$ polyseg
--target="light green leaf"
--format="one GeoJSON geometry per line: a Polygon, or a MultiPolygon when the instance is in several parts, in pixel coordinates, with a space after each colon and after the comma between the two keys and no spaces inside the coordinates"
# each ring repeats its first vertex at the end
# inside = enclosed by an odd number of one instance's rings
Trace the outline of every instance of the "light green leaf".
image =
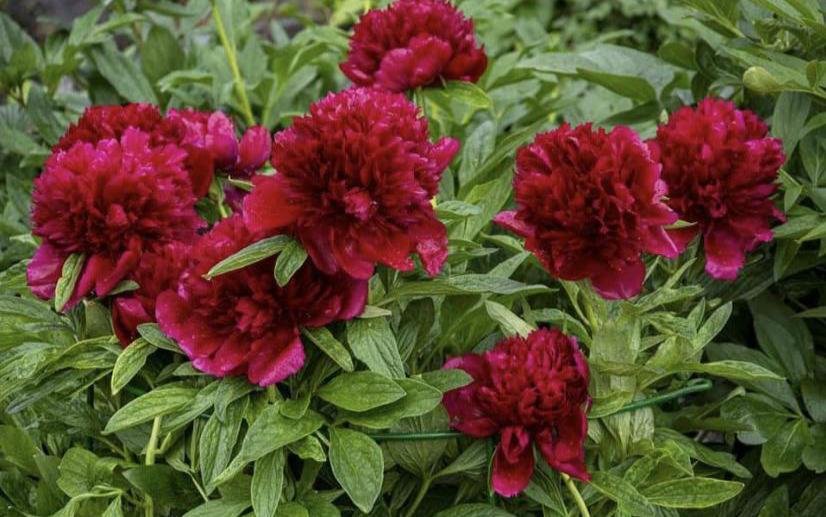
{"type": "Polygon", "coordinates": [[[387,320],[383,318],[373,318],[371,319],[359,319],[349,322],[347,326],[347,339],[354,356],[367,365],[370,370],[380,373],[392,378],[400,378],[405,376],[404,365],[401,358],[395,338],[387,320]]]}
{"type": "Polygon", "coordinates": [[[785,423],[763,446],[761,453],[761,463],[766,473],[774,478],[783,473],[792,472],[799,468],[802,463],[802,457],[804,449],[811,444],[811,435],[807,421],[801,418],[785,423]]]}
{"type": "Polygon", "coordinates": [[[423,415],[431,411],[440,404],[442,397],[442,392],[423,382],[412,379],[399,379],[395,381],[405,390],[406,396],[396,402],[365,412],[356,413],[345,411],[341,411],[340,418],[350,421],[354,424],[373,429],[384,429],[390,427],[403,418],[423,415]]]}
{"type": "Polygon", "coordinates": [[[70,255],[63,264],[61,276],[57,282],[55,292],[55,310],[61,312],[72,296],[83,269],[85,262],[85,255],[75,253],[70,255]]]}
{"type": "Polygon", "coordinates": [[[511,311],[505,306],[493,301],[487,300],[485,305],[488,315],[499,324],[501,331],[507,336],[517,336],[525,337],[532,332],[534,328],[511,311]]]}
{"type": "Polygon", "coordinates": [[[283,450],[277,450],[256,461],[251,486],[252,504],[256,517],[275,517],[280,503],[284,479],[284,472],[286,461],[286,456],[283,450]]]}
{"type": "Polygon", "coordinates": [[[115,363],[111,378],[111,391],[114,396],[133,379],[138,374],[145,364],[148,357],[157,349],[143,338],[139,338],[134,341],[120,353],[115,363]]]}
{"type": "Polygon", "coordinates": [[[515,517],[506,511],[497,507],[485,504],[463,504],[437,513],[434,517],[515,517]]]}
{"type": "Polygon", "coordinates": [[[296,272],[302,267],[308,256],[306,251],[297,240],[292,239],[279,255],[276,261],[274,274],[278,285],[281,287],[285,286],[296,272]]]}
{"type": "Polygon", "coordinates": [[[662,482],[644,488],[641,493],[653,504],[668,508],[683,508],[700,509],[715,506],[736,496],[742,491],[744,486],[742,483],[715,479],[694,477],[662,482]]]}
{"type": "Polygon", "coordinates": [[[118,50],[112,45],[107,44],[101,47],[90,49],[90,55],[98,70],[123,98],[131,102],[146,102],[158,105],[158,100],[146,77],[133,60],[118,50]]]}
{"type": "Polygon", "coordinates": [[[109,420],[103,432],[105,434],[109,434],[129,428],[154,419],[156,417],[169,414],[191,402],[198,393],[199,389],[176,387],[159,387],[121,407],[109,420]]]}
{"type": "Polygon", "coordinates": [[[397,383],[385,376],[374,372],[363,371],[363,372],[346,373],[338,376],[317,391],[319,397],[339,407],[350,411],[359,412],[367,411],[396,401],[404,397],[407,393],[397,383]]]}
{"type": "Polygon", "coordinates": [[[656,514],[655,510],[649,501],[642,495],[628,482],[620,477],[605,471],[601,471],[594,474],[590,485],[610,499],[616,502],[620,511],[629,515],[637,517],[654,517],[656,514]]]}
{"type": "Polygon", "coordinates": [[[230,256],[224,259],[210,269],[204,277],[210,279],[223,274],[243,268],[266,259],[275,255],[284,250],[293,240],[291,237],[281,235],[263,239],[244,248],[230,256]]]}
{"type": "Polygon", "coordinates": [[[332,334],[326,327],[311,329],[306,328],[302,329],[302,334],[307,337],[323,352],[345,371],[350,372],[354,370],[354,366],[351,355],[348,351],[332,334]]]}
{"type": "Polygon", "coordinates": [[[330,428],[330,463],[334,475],[355,505],[364,513],[370,513],[381,491],[383,476],[384,461],[381,448],[371,439],[362,433],[348,429],[336,428],[330,428]]]}

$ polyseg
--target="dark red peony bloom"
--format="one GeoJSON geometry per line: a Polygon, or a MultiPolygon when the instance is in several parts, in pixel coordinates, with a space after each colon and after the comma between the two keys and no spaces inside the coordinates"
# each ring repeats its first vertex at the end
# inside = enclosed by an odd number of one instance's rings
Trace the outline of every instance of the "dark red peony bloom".
{"type": "Polygon", "coordinates": [[[29,285],[35,294],[44,298],[53,296],[63,263],[71,253],[85,254],[86,262],[70,305],[93,291],[99,296],[104,296],[135,269],[144,253],[176,241],[186,242],[193,239],[196,231],[202,224],[195,211],[191,184],[183,165],[186,155],[179,147],[172,145],[158,147],[150,145],[150,135],[132,128],[126,129],[120,140],[112,139],[102,140],[96,144],[78,142],[66,151],[58,150],[47,160],[43,174],[34,181],[32,221],[34,235],[42,238],[42,243],[28,267],[29,285]]]}
{"type": "Polygon", "coordinates": [[[138,265],[129,277],[140,286],[137,290],[116,297],[112,305],[112,319],[114,331],[123,346],[127,346],[139,336],[137,329],[138,325],[155,321],[156,298],[164,291],[175,288],[181,273],[188,264],[188,259],[192,246],[181,242],[172,242],[155,250],[143,254],[138,265]]]}
{"type": "Polygon", "coordinates": [[[223,112],[204,112],[188,109],[172,110],[164,117],[154,105],[138,103],[124,106],[101,106],[88,108],[78,122],[72,125],[55,147],[55,151],[68,149],[78,142],[96,143],[106,139],[119,139],[128,128],[138,129],[150,135],[152,146],[175,144],[186,151],[185,168],[189,174],[196,197],[206,196],[216,168],[238,176],[248,176],[263,166],[269,156],[271,145],[267,129],[258,126],[250,128],[239,143],[234,124],[223,112]]]}
{"type": "Polygon", "coordinates": [[[492,483],[494,490],[505,497],[512,497],[526,488],[534,471],[534,443],[548,464],[555,469],[582,480],[590,480],[585,461],[584,443],[587,433],[586,411],[590,404],[588,392],[589,372],[586,361],[579,349],[575,338],[569,337],[556,329],[538,329],[525,338],[513,337],[501,341],[491,350],[482,354],[471,354],[449,360],[444,367],[463,369],[475,379],[470,385],[446,393],[443,402],[451,418],[452,427],[472,437],[481,438],[497,435],[501,438],[494,457],[492,483]]]}
{"type": "Polygon", "coordinates": [[[567,124],[554,131],[538,135],[534,143],[518,150],[514,186],[518,211],[500,213],[494,221],[526,239],[526,246],[555,278],[574,281],[589,278],[597,293],[608,299],[630,298],[640,292],[645,275],[641,252],[648,252],[674,259],[681,251],[663,227],[677,221],[678,216],[662,202],[667,188],[660,178],[660,168],[651,158],[649,151],[632,130],[625,127],[617,127],[610,132],[595,130],[588,124],[571,129],[567,124]]]}
{"type": "Polygon", "coordinates": [[[476,82],[486,70],[487,58],[484,50],[477,45],[471,20],[465,18],[460,11],[446,0],[398,0],[385,9],[374,9],[365,14],[355,26],[347,61],[341,65],[342,72],[356,84],[362,86],[376,86],[390,91],[401,92],[409,89],[437,84],[442,80],[458,80],[476,82]]]}
{"type": "Polygon", "coordinates": [[[244,203],[245,219],[251,230],[270,234],[288,231],[299,238],[318,268],[329,275],[342,271],[356,278],[366,279],[372,275],[375,262],[405,271],[413,268],[412,253],[418,253],[427,272],[436,275],[447,257],[447,236],[445,227],[436,217],[430,201],[437,193],[440,176],[458,150],[459,142],[445,137],[434,144],[428,140],[428,121],[421,117],[417,107],[401,95],[371,89],[357,88],[330,95],[312,106],[310,115],[295,120],[292,127],[276,135],[271,162],[279,173],[273,176],[259,176],[254,179],[255,188],[244,203]]]}
{"type": "Polygon", "coordinates": [[[250,382],[264,386],[279,382],[298,371],[304,363],[304,354],[298,327],[321,327],[334,321],[351,319],[362,312],[368,291],[367,281],[353,279],[344,275],[328,276],[321,273],[308,261],[285,287],[279,288],[273,276],[274,259],[262,261],[245,268],[207,280],[203,277],[215,264],[256,241],[256,236],[248,231],[240,216],[234,216],[219,223],[193,247],[190,264],[181,276],[176,290],[167,290],[157,299],[156,316],[162,331],[176,340],[198,369],[215,376],[246,375],[250,382]]]}
{"type": "Polygon", "coordinates": [[[696,109],[684,108],[673,114],[667,124],[659,128],[656,140],[649,142],[654,154],[662,163],[664,180],[668,183],[670,205],[684,220],[697,224],[680,232],[683,241],[688,242],[701,232],[703,236],[707,273],[717,279],[734,280],[745,263],[745,254],[773,238],[771,223],[785,219],[770,198],[776,192],[778,172],[785,160],[781,140],[767,137],[768,127],[753,112],[737,110],[733,103],[717,99],[705,99],[696,109]]]}

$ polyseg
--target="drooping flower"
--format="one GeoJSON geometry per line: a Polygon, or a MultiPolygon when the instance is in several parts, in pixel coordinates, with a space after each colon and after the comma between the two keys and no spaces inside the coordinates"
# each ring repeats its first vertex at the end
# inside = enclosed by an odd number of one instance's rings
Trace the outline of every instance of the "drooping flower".
{"type": "Polygon", "coordinates": [[[304,353],[298,327],[320,327],[337,320],[348,320],[361,313],[366,302],[367,281],[353,279],[345,275],[328,276],[320,272],[308,261],[282,289],[276,284],[273,273],[274,259],[265,260],[244,268],[209,279],[203,277],[215,264],[256,241],[257,237],[246,228],[240,214],[221,221],[192,248],[190,265],[182,274],[176,289],[166,291],[158,297],[156,309],[157,321],[164,332],[176,340],[198,369],[215,376],[246,375],[250,382],[264,386],[279,382],[298,371],[304,363],[304,353]]]}
{"type": "Polygon", "coordinates": [[[538,329],[525,338],[513,337],[502,340],[491,350],[482,354],[470,354],[449,360],[444,367],[464,370],[474,379],[470,385],[445,393],[443,403],[449,414],[453,428],[475,438],[485,438],[496,435],[501,437],[494,456],[492,483],[494,490],[505,497],[512,497],[526,488],[534,471],[534,444],[548,464],[554,469],[585,481],[590,479],[585,462],[584,442],[587,434],[587,409],[591,405],[588,393],[589,373],[586,361],[579,349],[575,338],[569,337],[556,329],[538,329]]]}
{"type": "Polygon", "coordinates": [[[413,269],[412,253],[418,253],[427,272],[434,276],[439,271],[447,256],[447,236],[445,227],[436,217],[430,201],[437,193],[440,176],[458,150],[459,142],[445,137],[434,144],[428,139],[428,121],[421,117],[417,107],[401,95],[365,88],[358,88],[331,95],[313,105],[309,115],[295,120],[292,127],[275,135],[272,162],[278,174],[254,178],[254,191],[245,199],[244,214],[248,226],[255,232],[278,233],[288,231],[299,238],[317,267],[328,275],[343,271],[356,278],[365,279],[372,275],[376,262],[404,271],[413,269]]]}
{"type": "Polygon", "coordinates": [[[155,322],[155,310],[157,297],[163,292],[176,287],[180,274],[187,265],[191,246],[182,242],[172,242],[152,251],[143,254],[136,268],[130,275],[130,279],[138,284],[138,289],[116,297],[112,304],[112,323],[116,335],[124,347],[128,345],[138,337],[137,327],[141,324],[155,322]]]}
{"type": "Polygon", "coordinates": [[[534,143],[520,149],[517,155],[514,189],[518,210],[500,213],[494,221],[526,239],[526,248],[535,254],[553,277],[573,281],[589,278],[597,293],[608,299],[630,298],[640,292],[645,275],[645,267],[640,255],[644,252],[675,258],[681,251],[664,227],[677,222],[678,216],[662,201],[667,189],[660,177],[660,167],[653,161],[647,148],[631,129],[619,126],[610,131],[593,130],[589,123],[572,129],[566,124],[556,130],[538,135],[534,143]]]}
{"type": "Polygon", "coordinates": [[[365,14],[355,26],[347,61],[341,65],[342,72],[356,84],[362,86],[376,86],[390,91],[401,92],[410,89],[438,84],[443,80],[456,80],[476,82],[486,70],[487,58],[483,49],[479,47],[474,36],[473,21],[465,18],[462,13],[446,0],[398,0],[385,9],[374,9],[365,14]]]}
{"type": "Polygon", "coordinates": [[[174,144],[160,147],[150,145],[150,135],[129,127],[119,139],[104,139],[95,144],[78,142],[66,151],[58,150],[47,160],[44,172],[34,182],[32,219],[34,235],[42,238],[42,242],[28,268],[29,284],[35,294],[46,299],[53,296],[63,263],[69,255],[76,253],[86,256],[84,268],[75,288],[70,306],[82,297],[93,291],[103,297],[134,270],[144,253],[176,241],[191,242],[202,223],[194,209],[195,200],[189,178],[182,165],[187,155],[174,144]]]}
{"type": "Polygon", "coordinates": [[[745,263],[745,254],[773,238],[772,222],[785,220],[770,198],[776,192],[778,172],[785,160],[782,143],[779,139],[769,138],[767,126],[753,112],[737,110],[732,102],[709,98],[702,101],[696,109],[683,108],[672,115],[668,123],[660,127],[656,139],[649,143],[655,155],[662,163],[663,177],[669,188],[669,204],[683,219],[697,225],[680,230],[680,237],[685,242],[691,241],[697,234],[702,234],[708,274],[717,279],[734,280],[745,263]]]}

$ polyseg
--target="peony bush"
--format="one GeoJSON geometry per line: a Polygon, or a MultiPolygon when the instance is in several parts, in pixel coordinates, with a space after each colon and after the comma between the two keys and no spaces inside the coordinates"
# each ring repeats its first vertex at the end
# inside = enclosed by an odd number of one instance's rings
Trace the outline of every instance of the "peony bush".
{"type": "Polygon", "coordinates": [[[36,41],[7,14],[0,14],[0,161],[2,165],[0,233],[0,515],[36,517],[427,517],[728,517],[819,516],[826,501],[826,323],[824,165],[826,161],[826,63],[823,59],[826,6],[807,0],[644,1],[636,2],[478,0],[298,1],[106,1],[36,41]]]}

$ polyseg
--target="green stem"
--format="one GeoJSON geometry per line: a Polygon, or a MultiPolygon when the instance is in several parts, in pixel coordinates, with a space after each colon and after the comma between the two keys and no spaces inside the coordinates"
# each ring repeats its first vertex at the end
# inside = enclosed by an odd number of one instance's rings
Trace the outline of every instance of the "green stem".
{"type": "Polygon", "coordinates": [[[561,473],[562,478],[564,482],[575,501],[582,517],[591,517],[588,509],[581,494],[574,483],[571,477],[565,473],[561,473]]]}
{"type": "Polygon", "coordinates": [[[450,439],[459,437],[464,435],[462,433],[454,431],[446,431],[444,432],[407,433],[377,433],[368,435],[374,440],[386,442],[393,441],[424,441],[450,439]]]}
{"type": "Polygon", "coordinates": [[[488,501],[491,506],[495,506],[496,496],[493,487],[493,465],[495,450],[495,445],[493,437],[488,438],[486,446],[487,464],[488,469],[487,474],[487,489],[488,501]]]}
{"type": "Polygon", "coordinates": [[[218,35],[226,54],[228,63],[233,76],[235,89],[240,101],[243,115],[248,126],[254,125],[255,121],[247,95],[245,83],[242,77],[238,66],[234,43],[229,41],[224,24],[217,5],[214,0],[212,0],[212,14],[218,35]]]}
{"type": "MultiPolygon", "coordinates": [[[[159,416],[154,419],[151,433],[147,447],[145,459],[145,465],[148,466],[154,465],[156,456],[158,442],[161,426],[162,417],[159,416]]],[[[153,501],[150,496],[146,495],[145,498],[145,517],[154,517],[154,506],[153,501]]]]}
{"type": "Polygon", "coordinates": [[[427,493],[430,487],[432,479],[429,477],[425,477],[422,481],[421,485],[417,494],[413,502],[408,511],[405,515],[407,517],[412,517],[420,505],[423,499],[427,493]]]}

